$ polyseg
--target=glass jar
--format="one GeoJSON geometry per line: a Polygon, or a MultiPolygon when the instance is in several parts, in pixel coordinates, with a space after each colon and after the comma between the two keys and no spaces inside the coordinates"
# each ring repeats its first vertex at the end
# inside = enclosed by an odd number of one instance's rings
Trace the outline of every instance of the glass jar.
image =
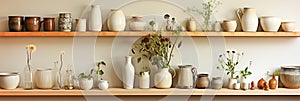
{"type": "Polygon", "coordinates": [[[284,86],[288,88],[300,88],[300,66],[282,66],[281,69],[280,75],[280,79],[284,86]]]}
{"type": "Polygon", "coordinates": [[[209,87],[210,81],[208,77],[208,74],[198,74],[198,78],[196,86],[197,88],[204,89],[209,87]]]}
{"type": "Polygon", "coordinates": [[[66,70],[66,73],[64,77],[64,87],[66,90],[70,90],[74,89],[74,78],[72,70],[70,68],[66,70]]]}

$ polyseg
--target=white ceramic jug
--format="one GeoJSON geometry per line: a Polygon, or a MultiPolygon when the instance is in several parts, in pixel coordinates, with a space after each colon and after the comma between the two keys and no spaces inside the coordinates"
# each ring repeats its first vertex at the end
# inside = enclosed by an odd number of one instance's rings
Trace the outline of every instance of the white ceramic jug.
{"type": "Polygon", "coordinates": [[[196,68],[191,65],[180,65],[178,66],[179,68],[178,82],[177,84],[178,88],[184,88],[186,89],[193,88],[196,74],[197,74],[196,72],[196,68]]]}
{"type": "Polygon", "coordinates": [[[37,69],[37,71],[35,73],[35,83],[37,88],[46,89],[50,89],[52,88],[54,84],[54,80],[53,71],[52,69],[37,69]]]}
{"type": "Polygon", "coordinates": [[[242,30],[248,32],[256,32],[258,27],[258,18],[256,14],[256,9],[252,8],[243,8],[245,9],[239,8],[236,13],[237,13],[237,15],[242,27],[242,30]]]}
{"type": "Polygon", "coordinates": [[[89,30],[92,31],[101,31],[102,29],[102,18],[101,14],[100,5],[94,5],[90,6],[92,7],[89,20],[89,30]]]}

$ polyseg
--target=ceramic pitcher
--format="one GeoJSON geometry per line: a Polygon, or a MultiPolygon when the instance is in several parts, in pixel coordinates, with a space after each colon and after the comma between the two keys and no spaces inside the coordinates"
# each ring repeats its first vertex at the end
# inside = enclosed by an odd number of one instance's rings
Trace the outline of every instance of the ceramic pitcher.
{"type": "Polygon", "coordinates": [[[177,84],[178,88],[182,88],[186,89],[193,88],[195,80],[195,78],[197,73],[196,72],[196,68],[191,65],[180,65],[178,66],[179,68],[178,83],[177,84]]]}
{"type": "Polygon", "coordinates": [[[238,18],[240,21],[242,28],[243,31],[250,32],[256,32],[258,27],[258,18],[256,14],[256,9],[252,8],[239,8],[236,13],[237,13],[238,18]]]}

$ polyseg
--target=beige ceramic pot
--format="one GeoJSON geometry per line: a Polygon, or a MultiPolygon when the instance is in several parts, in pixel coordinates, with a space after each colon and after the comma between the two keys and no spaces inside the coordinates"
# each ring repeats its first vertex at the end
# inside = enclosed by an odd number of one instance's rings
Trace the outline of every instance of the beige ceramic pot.
{"type": "Polygon", "coordinates": [[[19,85],[20,77],[18,73],[0,73],[0,87],[4,89],[16,89],[18,85],[19,85]]]}
{"type": "Polygon", "coordinates": [[[264,17],[260,17],[260,22],[262,27],[264,31],[271,32],[277,32],[281,24],[281,18],[273,16],[262,16],[264,17]]]}
{"type": "Polygon", "coordinates": [[[54,85],[54,81],[53,70],[51,69],[37,69],[37,71],[35,73],[35,83],[37,88],[45,89],[49,89],[53,87],[54,85]]]}
{"type": "Polygon", "coordinates": [[[224,31],[231,32],[235,32],[237,25],[236,20],[224,20],[223,23],[223,27],[224,31]]]}
{"type": "Polygon", "coordinates": [[[287,32],[293,32],[295,30],[295,26],[296,22],[282,22],[281,25],[282,29],[287,32]]]}

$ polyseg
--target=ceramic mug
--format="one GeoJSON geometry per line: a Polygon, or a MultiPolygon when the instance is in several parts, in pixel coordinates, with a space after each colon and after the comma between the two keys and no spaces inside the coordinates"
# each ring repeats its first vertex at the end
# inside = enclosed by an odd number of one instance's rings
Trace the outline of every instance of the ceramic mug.
{"type": "Polygon", "coordinates": [[[9,30],[12,32],[19,32],[23,31],[24,23],[24,19],[23,18],[25,17],[21,16],[9,16],[8,27],[9,25],[9,30]]]}
{"type": "Polygon", "coordinates": [[[40,31],[41,23],[40,19],[42,18],[38,17],[35,17],[31,16],[33,17],[25,17],[25,27],[26,31],[29,31],[36,32],[40,31]]]}
{"type": "Polygon", "coordinates": [[[43,25],[44,31],[55,31],[55,18],[50,17],[46,17],[45,19],[44,17],[43,25]]]}

